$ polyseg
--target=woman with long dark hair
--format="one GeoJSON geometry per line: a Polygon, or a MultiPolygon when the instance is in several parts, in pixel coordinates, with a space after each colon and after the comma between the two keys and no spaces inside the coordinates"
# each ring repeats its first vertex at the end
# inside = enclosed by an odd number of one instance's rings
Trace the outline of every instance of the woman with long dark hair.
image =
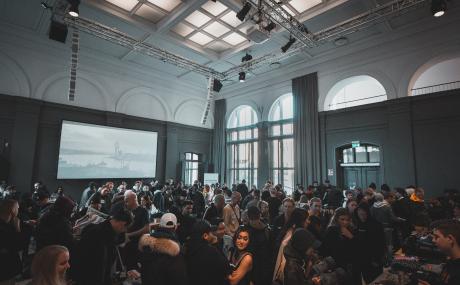
{"type": "Polygon", "coordinates": [[[323,257],[331,256],[335,261],[337,265],[347,271],[349,275],[353,277],[349,284],[361,284],[361,279],[356,276],[353,271],[357,269],[357,259],[356,257],[358,249],[356,234],[352,227],[352,220],[348,209],[342,208],[337,208],[327,229],[325,237],[322,244],[320,252],[323,257]]]}
{"type": "Polygon", "coordinates": [[[233,266],[233,271],[228,277],[230,285],[252,285],[252,276],[253,258],[252,253],[250,249],[251,242],[251,238],[249,229],[245,227],[240,227],[237,231],[234,236],[234,251],[230,255],[230,261],[233,266]]]}

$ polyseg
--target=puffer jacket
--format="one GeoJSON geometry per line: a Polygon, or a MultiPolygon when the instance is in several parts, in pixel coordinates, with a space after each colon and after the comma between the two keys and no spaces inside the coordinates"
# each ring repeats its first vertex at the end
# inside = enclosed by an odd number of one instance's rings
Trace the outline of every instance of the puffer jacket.
{"type": "Polygon", "coordinates": [[[157,231],[151,234],[146,234],[141,237],[139,241],[140,259],[142,265],[141,268],[142,284],[169,285],[167,284],[186,285],[188,281],[185,260],[181,252],[181,249],[173,234],[166,231],[157,231]]]}

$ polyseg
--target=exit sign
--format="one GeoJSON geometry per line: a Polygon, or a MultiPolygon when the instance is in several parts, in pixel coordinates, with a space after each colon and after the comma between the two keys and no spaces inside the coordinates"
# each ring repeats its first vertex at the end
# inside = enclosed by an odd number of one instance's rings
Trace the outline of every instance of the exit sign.
{"type": "Polygon", "coordinates": [[[356,148],[360,146],[360,141],[352,141],[352,148],[356,148]]]}

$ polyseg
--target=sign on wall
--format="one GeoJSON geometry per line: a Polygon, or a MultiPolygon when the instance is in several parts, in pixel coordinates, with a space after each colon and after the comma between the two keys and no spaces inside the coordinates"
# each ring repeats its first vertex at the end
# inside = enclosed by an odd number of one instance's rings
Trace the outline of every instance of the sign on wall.
{"type": "Polygon", "coordinates": [[[218,183],[219,174],[217,173],[204,173],[204,185],[210,185],[218,183]]]}

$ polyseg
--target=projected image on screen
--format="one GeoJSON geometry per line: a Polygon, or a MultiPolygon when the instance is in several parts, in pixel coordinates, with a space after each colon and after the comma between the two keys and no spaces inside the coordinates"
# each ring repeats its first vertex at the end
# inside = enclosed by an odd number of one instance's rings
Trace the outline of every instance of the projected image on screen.
{"type": "Polygon", "coordinates": [[[61,135],[57,179],[64,179],[112,178],[142,178],[155,177],[156,168],[157,144],[158,133],[154,132],[143,131],[117,128],[86,124],[75,122],[63,121],[61,135]]]}

